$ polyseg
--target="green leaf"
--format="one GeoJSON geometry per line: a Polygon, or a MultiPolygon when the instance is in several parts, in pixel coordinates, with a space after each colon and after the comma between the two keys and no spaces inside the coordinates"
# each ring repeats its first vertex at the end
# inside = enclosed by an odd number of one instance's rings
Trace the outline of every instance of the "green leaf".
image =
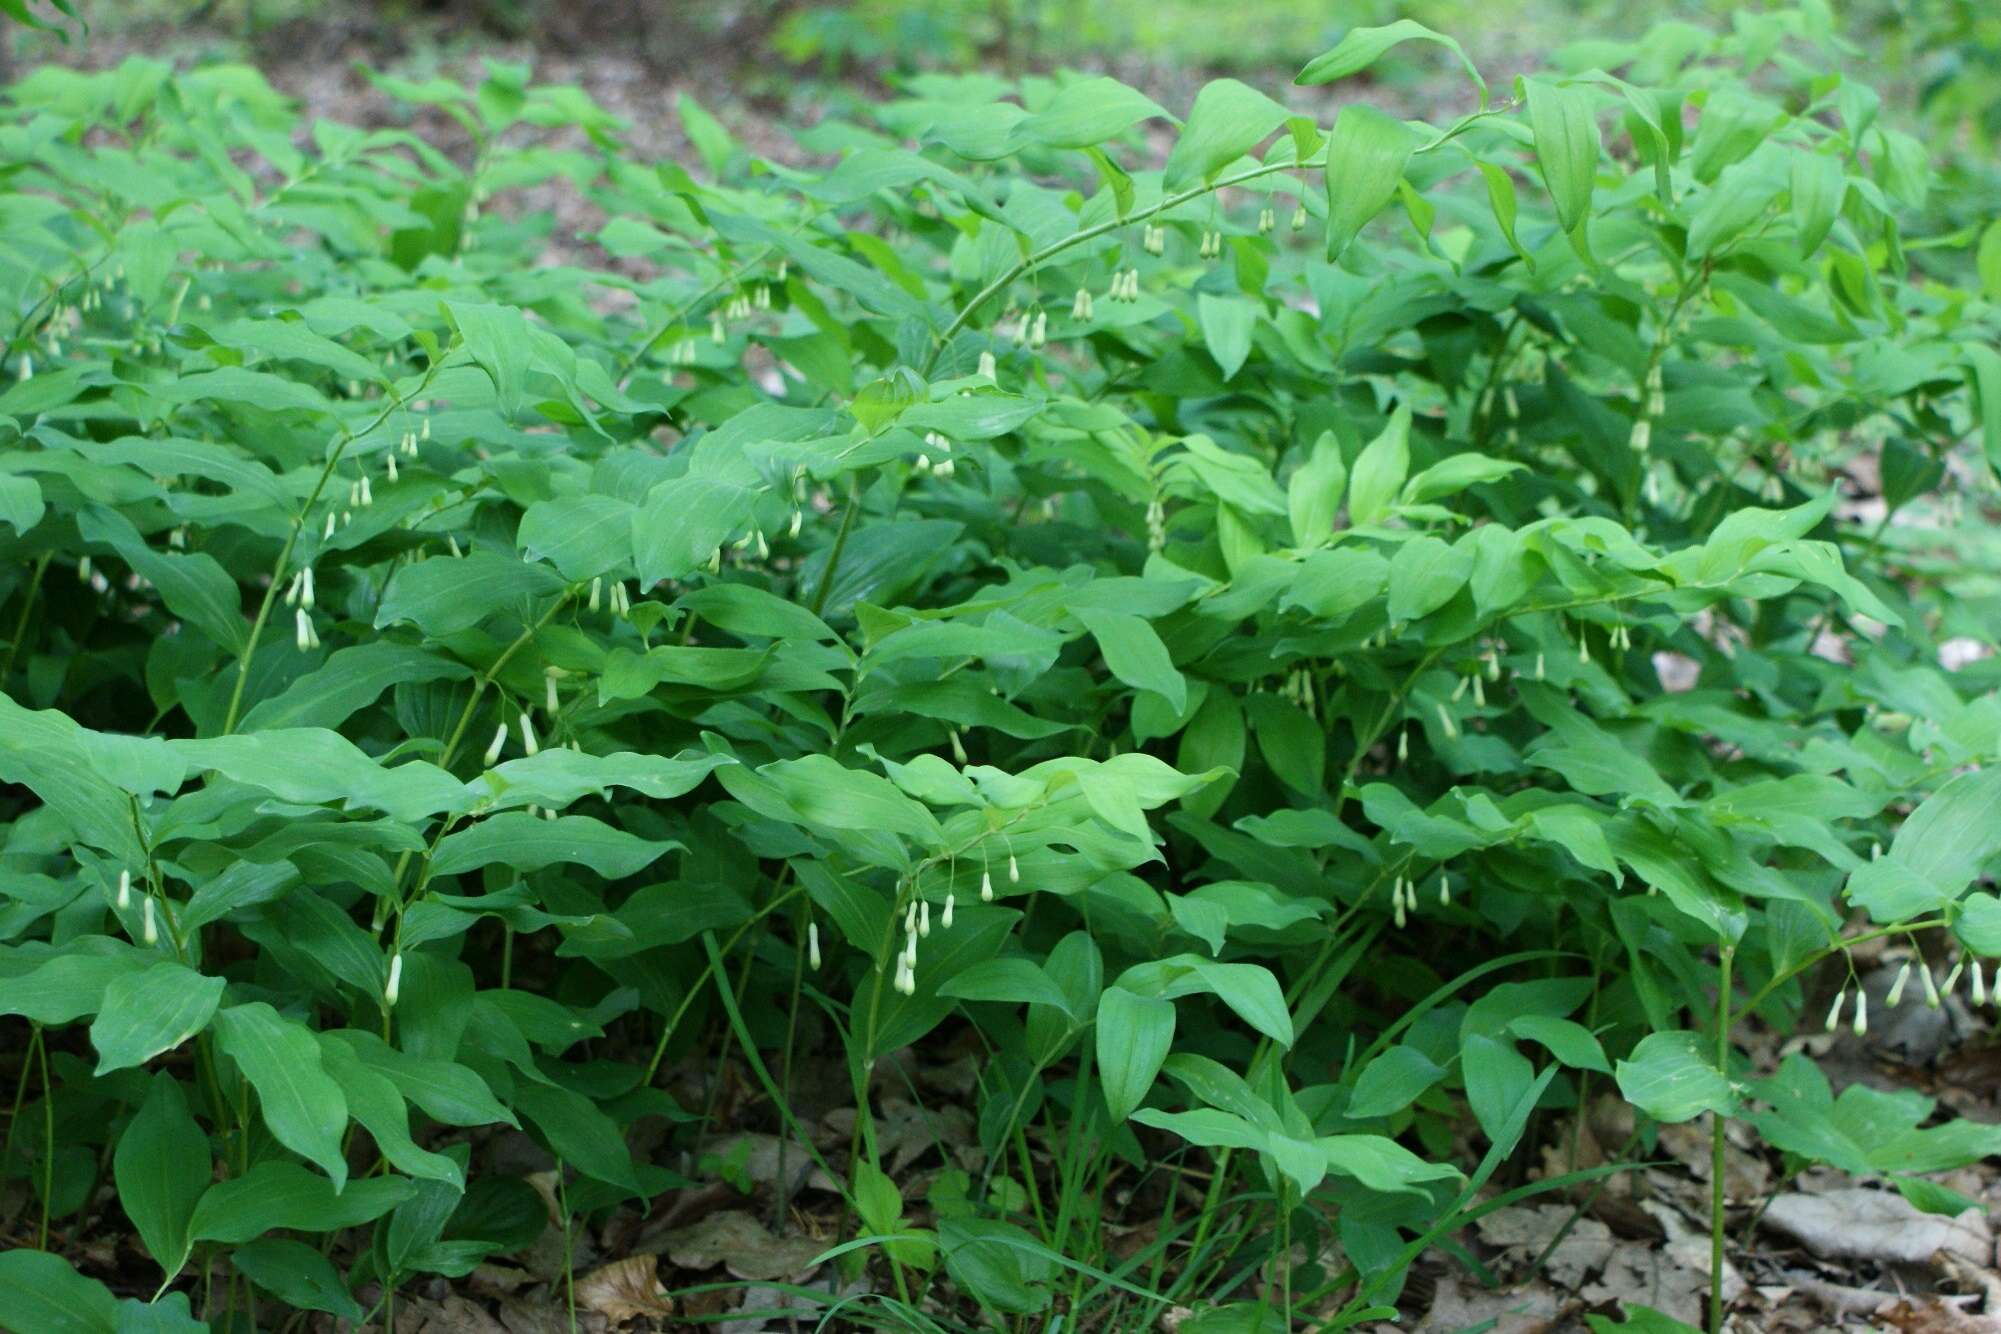
{"type": "Polygon", "coordinates": [[[265,1238],[237,1248],[230,1253],[231,1264],[251,1282],[291,1308],[325,1312],[359,1324],[367,1313],[350,1295],[336,1267],[320,1251],[297,1240],[265,1238]]]}
{"type": "Polygon", "coordinates": [[[528,327],[519,309],[497,304],[447,300],[443,305],[468,351],[493,384],[499,411],[503,418],[511,418],[517,413],[533,344],[528,327]]]}
{"type": "Polygon", "coordinates": [[[33,478],[10,474],[0,474],[0,521],[13,527],[17,534],[25,534],[39,522],[46,508],[41,487],[33,478]]]}
{"type": "Polygon", "coordinates": [[[1172,119],[1156,102],[1137,90],[1109,77],[1090,77],[1067,84],[1037,111],[1016,123],[1009,136],[1010,147],[1037,143],[1052,148],[1078,149],[1093,146],[1117,137],[1138,122],[1151,118],[1172,119]]]}
{"type": "Polygon", "coordinates": [[[1323,431],[1315,442],[1307,459],[1293,474],[1288,484],[1287,505],[1294,543],[1302,547],[1313,547],[1325,543],[1331,535],[1347,480],[1347,469],[1337,440],[1332,431],[1323,431]]]}
{"type": "Polygon", "coordinates": [[[1503,1139],[1512,1112],[1534,1083],[1534,1068],[1513,1044],[1474,1032],[1463,1039],[1461,1050],[1461,1066],[1469,1104],[1480,1127],[1493,1142],[1503,1139]]]}
{"type": "Polygon", "coordinates": [[[1924,800],[1904,822],[1884,856],[1857,869],[1849,881],[1847,895],[1881,924],[1899,921],[1922,912],[1936,911],[1960,896],[1990,858],[2001,851],[2001,769],[1991,768],[1957,775],[1924,800]]]}
{"type": "Polygon", "coordinates": [[[549,821],[523,811],[508,811],[494,815],[440,841],[430,866],[435,875],[453,875],[498,863],[524,874],[557,864],[583,864],[610,880],[632,875],[677,845],[645,839],[618,829],[592,817],[567,815],[549,821]]]}
{"type": "Polygon", "coordinates": [[[1156,692],[1177,715],[1186,708],[1187,688],[1185,678],[1173,665],[1167,649],[1151,625],[1140,617],[1120,612],[1080,607],[1072,612],[1095,639],[1111,673],[1129,687],[1156,692]]]}
{"type": "Polygon", "coordinates": [[[1535,78],[1524,80],[1528,116],[1540,171],[1551,197],[1562,230],[1575,235],[1589,217],[1598,161],[1602,150],[1593,97],[1583,87],[1560,87],[1535,78]]]}
{"type": "Polygon", "coordinates": [[[1066,1015],[1074,1018],[1069,998],[1042,968],[1028,958],[1006,957],[978,962],[942,983],[938,994],[958,999],[1012,1004],[1021,1003],[1049,1005],[1066,1015]]]}
{"type": "Polygon", "coordinates": [[[1351,523],[1357,526],[1374,524],[1386,514],[1392,501],[1403,486],[1409,469],[1409,433],[1412,415],[1408,404],[1399,404],[1382,431],[1362,450],[1352,469],[1349,488],[1349,509],[1351,523]]]}
{"type": "Polygon", "coordinates": [[[534,620],[539,600],[562,591],[565,583],[551,570],[492,552],[475,551],[461,558],[438,556],[398,568],[383,595],[374,620],[377,629],[407,622],[436,637],[472,629],[490,616],[505,612],[522,621],[534,620]]]}
{"type": "Polygon", "coordinates": [[[568,1164],[595,1179],[621,1187],[635,1195],[644,1194],[635,1173],[631,1155],[617,1124],[586,1097],[563,1088],[523,1081],[515,1090],[515,1108],[540,1131],[552,1150],[568,1164]]]}
{"type": "Polygon", "coordinates": [[[1490,207],[1496,221],[1509,245],[1533,272],[1534,258],[1518,239],[1516,228],[1519,207],[1518,194],[1512,177],[1506,169],[1485,161],[1475,162],[1486,184],[1490,207]]]}
{"type": "Polygon", "coordinates": [[[1566,1066],[1611,1074],[1611,1068],[1597,1039],[1588,1029],[1572,1021],[1548,1015],[1529,1014],[1516,1017],[1509,1022],[1508,1031],[1514,1035],[1539,1043],[1566,1066]]]}
{"type": "Polygon", "coordinates": [[[1327,200],[1326,253],[1330,261],[1338,258],[1367,222],[1374,218],[1395,196],[1404,170],[1417,145],[1417,136],[1403,123],[1365,103],[1350,103],[1339,111],[1330,137],[1324,176],[1327,200]]]}
{"type": "Polygon", "coordinates": [[[178,1080],[163,1072],[152,1079],[146,1098],[118,1140],[113,1159],[113,1174],[120,1203],[147,1250],[170,1281],[184,1267],[192,1248],[191,1226],[196,1207],[212,1178],[212,1156],[208,1138],[188,1110],[187,1099],[178,1080]]]}
{"type": "Polygon", "coordinates": [[[631,517],[631,545],[641,584],[649,585],[664,579],[681,579],[706,566],[722,545],[734,538],[750,521],[755,493],[747,487],[717,478],[689,476],[670,480],[655,486],[631,517]]]}
{"type": "Polygon", "coordinates": [[[296,1021],[284,1018],[263,1001],[223,1008],[214,1017],[217,1045],[234,1061],[258,1094],[262,1118],[276,1140],[326,1170],[337,1191],[348,1177],[340,1138],[348,1123],[348,1107],[340,1087],[322,1068],[319,1048],[310,1030],[296,1021]]]}
{"type": "Polygon", "coordinates": [[[163,960],[142,972],[125,973],[111,979],[104,992],[103,1005],[89,1033],[100,1059],[94,1073],[101,1075],[140,1064],[181,1044],[205,1028],[218,1007],[225,983],[222,977],[204,976],[180,964],[163,960]]]}
{"type": "Polygon", "coordinates": [[[1208,82],[1199,92],[1181,134],[1170,153],[1163,174],[1163,188],[1174,191],[1199,181],[1210,181],[1224,168],[1242,157],[1286,122],[1290,112],[1266,95],[1237,80],[1226,78],[1208,82]]]}
{"type": "Polygon", "coordinates": [[[1990,957],[2001,957],[2001,897],[1991,893],[1975,893],[1967,896],[1960,904],[1960,912],[1954,924],[1955,933],[1966,947],[1978,954],[1990,957]]]}
{"type": "Polygon", "coordinates": [[[1445,1072],[1422,1051],[1408,1044],[1400,1044],[1390,1047],[1364,1067],[1357,1077],[1344,1115],[1353,1120],[1391,1115],[1407,1108],[1422,1094],[1444,1077],[1445,1072]]]}
{"type": "Polygon", "coordinates": [[[1455,1178],[1461,1174],[1450,1165],[1427,1163],[1391,1139],[1370,1135],[1348,1134],[1323,1137],[1315,1142],[1323,1154],[1329,1171],[1352,1177],[1373,1190],[1391,1193],[1401,1192],[1423,1194],[1420,1183],[1455,1178]]]}
{"type": "Polygon", "coordinates": [[[712,174],[720,175],[736,147],[727,129],[690,94],[683,91],[676,98],[676,108],[684,131],[712,174]]]}
{"type": "Polygon", "coordinates": [[[541,501],[527,507],[517,531],[517,542],[528,559],[548,561],[565,579],[576,582],[620,571],[632,561],[635,507],[626,501],[606,495],[583,495],[541,501]]]}
{"type": "Polygon", "coordinates": [[[509,760],[488,770],[467,786],[479,796],[481,805],[513,806],[538,805],[559,810],[587,796],[608,796],[613,788],[626,788],[660,800],[678,798],[699,785],[716,768],[736,762],[722,754],[688,752],[678,756],[644,755],[631,752],[597,755],[561,748],[542,750],[535,755],[509,760]]]}
{"type": "Polygon", "coordinates": [[[200,740],[184,740],[170,743],[192,770],[215,773],[267,792],[283,800],[311,804],[338,803],[345,809],[379,809],[397,821],[414,822],[437,813],[461,809],[467,802],[465,787],[439,768],[417,760],[386,768],[337,733],[319,728],[295,728],[200,740]]]}
{"type": "Polygon", "coordinates": [[[1984,453],[1991,471],[2001,478],[2001,351],[1977,342],[1968,342],[1963,346],[1968,384],[1973,392],[1981,426],[1984,453]]]}
{"type": "Polygon", "coordinates": [[[335,651],[318,667],[297,678],[281,692],[257,702],[242,718],[238,727],[244,732],[297,727],[336,729],[356,713],[377,701],[387,691],[398,684],[463,679],[472,674],[465,665],[419,647],[381,638],[335,651]]]}
{"type": "Polygon", "coordinates": [[[1976,267],[1982,292],[1990,300],[2001,300],[2001,219],[1996,219],[1988,224],[1981,234],[1976,253],[1976,267]]]}
{"type": "Polygon", "coordinates": [[[1310,86],[1333,82],[1360,72],[1367,68],[1393,47],[1407,40],[1421,40],[1441,44],[1457,55],[1468,77],[1479,91],[1481,107],[1487,104],[1487,88],[1477,69],[1456,40],[1410,19],[1399,19],[1387,25],[1351,28],[1334,47],[1311,60],[1294,79],[1295,84],[1310,86]]]}
{"type": "Polygon", "coordinates": [[[199,629],[230,653],[240,653],[248,639],[248,626],[243,616],[237,586],[218,561],[204,553],[158,553],[150,548],[127,517],[103,506],[90,506],[77,515],[78,532],[86,542],[108,544],[132,569],[154,585],[170,613],[199,629]]]}
{"type": "Polygon", "coordinates": [[[1801,257],[1811,256],[1826,237],[1843,204],[1847,185],[1845,169],[1840,159],[1830,154],[1796,152],[1791,155],[1789,196],[1801,257]]]}
{"type": "Polygon", "coordinates": [[[1251,349],[1253,329],[1262,311],[1258,304],[1240,296],[1219,296],[1204,292],[1198,295],[1198,315],[1206,346],[1221,371],[1226,382],[1233,378],[1242,367],[1251,349]]]}
{"type": "Polygon", "coordinates": [[[11,1327],[36,1334],[115,1334],[118,1323],[117,1300],[102,1283],[79,1274],[62,1256],[18,1246],[0,1254],[0,1291],[8,1294],[6,1318],[11,1327]]]}
{"type": "Polygon", "coordinates": [[[1388,572],[1389,588],[1388,613],[1393,624],[1419,620],[1449,602],[1466,584],[1474,568],[1473,551],[1469,545],[1450,545],[1435,537],[1423,534],[1404,543],[1390,559],[1388,572]]]}
{"type": "Polygon", "coordinates": [[[1523,464],[1469,452],[1450,456],[1410,479],[1402,492],[1401,503],[1409,505],[1422,504],[1456,494],[1470,487],[1494,483],[1526,468],[1523,464]]]}
{"type": "Polygon", "coordinates": [[[338,1191],[329,1180],[288,1161],[269,1160],[255,1164],[247,1173],[210,1185],[197,1205],[190,1226],[191,1238],[233,1245],[252,1240],[272,1230],[288,1229],[320,1233],[356,1226],[379,1217],[413,1195],[414,1185],[406,1178],[387,1176],[354,1180],[338,1191]]]}
{"type": "Polygon", "coordinates": [[[1677,1031],[1651,1033],[1636,1046],[1630,1058],[1618,1062],[1614,1074],[1623,1097],[1646,1115],[1664,1123],[1686,1122],[1704,1111],[1732,1115],[1736,1107],[1729,1080],[1705,1055],[1705,1040],[1694,1032],[1677,1031]]]}
{"type": "Polygon", "coordinates": [[[1172,1044],[1176,1022],[1175,1007],[1170,1000],[1138,994],[1118,986],[1107,988],[1099,999],[1096,1026],[1096,1044],[1101,1088],[1113,1120],[1121,1121],[1132,1115],[1152,1086],[1172,1044]]]}

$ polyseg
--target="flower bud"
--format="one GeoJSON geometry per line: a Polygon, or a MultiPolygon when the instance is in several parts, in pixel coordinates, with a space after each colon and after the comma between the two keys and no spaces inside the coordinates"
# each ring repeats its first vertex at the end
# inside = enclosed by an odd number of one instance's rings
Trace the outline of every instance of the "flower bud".
{"type": "Polygon", "coordinates": [[[529,715],[524,711],[519,714],[519,727],[526,755],[533,757],[539,750],[539,745],[529,715]]]}
{"type": "Polygon", "coordinates": [[[928,900],[920,901],[917,936],[923,938],[928,938],[930,931],[930,917],[928,900]]]}
{"type": "Polygon", "coordinates": [[[1441,703],[1437,707],[1437,713],[1442,730],[1448,740],[1456,739],[1460,733],[1455,720],[1445,704],[1441,703]]]}
{"type": "Polygon", "coordinates": [[[1866,1036],[1868,1030],[1867,1009],[1867,993],[1865,989],[1858,988],[1857,1003],[1852,1029],[1853,1035],[1859,1038],[1866,1036]]]}
{"type": "Polygon", "coordinates": [[[1449,906],[1451,899],[1449,880],[1445,873],[1441,872],[1439,884],[1439,903],[1443,906],[1449,906]]]}
{"type": "Polygon", "coordinates": [[[503,721],[497,727],[493,738],[484,755],[484,765],[491,768],[498,760],[503,750],[507,735],[507,729],[503,721]]]}
{"type": "Polygon", "coordinates": [[[117,909],[122,912],[129,908],[131,889],[131,874],[129,870],[121,870],[119,879],[116,902],[117,909]]]}
{"type": "Polygon", "coordinates": [[[1894,1008],[1900,1005],[1913,966],[1907,959],[1901,967],[1886,998],[1886,1004],[1890,1007],[1894,1008]]]}
{"type": "Polygon", "coordinates": [[[808,964],[815,971],[820,970],[823,962],[818,929],[816,921],[810,921],[808,929],[808,964]]]}
{"type": "Polygon", "coordinates": [[[295,612],[295,642],[297,650],[302,653],[310,650],[312,638],[312,627],[309,615],[302,607],[295,612]]]}
{"type": "Polygon", "coordinates": [[[586,609],[593,614],[601,608],[602,576],[594,576],[590,583],[586,609]]]}
{"type": "Polygon", "coordinates": [[[323,541],[329,539],[334,535],[336,523],[336,514],[330,509],[327,514],[322,536],[323,541]]]}
{"type": "Polygon", "coordinates": [[[1018,862],[1014,854],[1010,853],[1008,867],[1009,883],[1019,883],[1020,877],[1018,862]]]}
{"type": "Polygon", "coordinates": [[[149,947],[158,943],[158,933],[155,916],[155,906],[153,898],[149,896],[142,901],[142,942],[149,947]]]}
{"type": "Polygon", "coordinates": [[[1846,991],[1845,986],[1838,994],[1828,1013],[1825,1023],[1825,1031],[1829,1033],[1835,1032],[1840,1023],[1841,1014],[1846,1002],[1846,991]]]}
{"type": "Polygon", "coordinates": [[[948,930],[953,926],[955,906],[955,893],[948,891],[948,893],[941,916],[941,928],[948,930]]]}
{"type": "Polygon", "coordinates": [[[997,379],[997,362],[993,353],[989,350],[980,353],[977,369],[977,375],[990,381],[997,379]]]}
{"type": "Polygon", "coordinates": [[[1920,975],[1925,987],[1925,1002],[1928,1008],[1939,1009],[1941,1002],[1940,991],[1934,980],[1929,966],[1921,963],[1919,967],[1920,975]]]}
{"type": "Polygon", "coordinates": [[[399,480],[399,472],[395,455],[392,453],[386,456],[386,472],[387,480],[393,484],[399,480]]]}
{"type": "Polygon", "coordinates": [[[1951,995],[1964,969],[1964,959],[1955,962],[1939,989],[1945,995],[1951,995]]]}
{"type": "Polygon", "coordinates": [[[1291,220],[1291,229],[1296,232],[1303,230],[1307,221],[1307,210],[1301,205],[1296,207],[1291,220]]]}
{"type": "Polygon", "coordinates": [[[299,604],[302,608],[309,609],[314,608],[316,599],[315,580],[312,568],[308,566],[300,571],[300,583],[299,604]]]}
{"type": "Polygon", "coordinates": [[[284,604],[289,607],[296,606],[302,584],[302,573],[296,572],[288,585],[284,598],[284,604]]]}
{"type": "Polygon", "coordinates": [[[385,1008],[393,1008],[397,1003],[400,991],[400,983],[403,961],[403,957],[399,949],[392,957],[389,965],[387,981],[383,992],[385,1008]]]}
{"type": "Polygon", "coordinates": [[[969,762],[958,729],[950,729],[948,735],[951,750],[956,763],[963,766],[969,762]]]}
{"type": "Polygon", "coordinates": [[[77,576],[80,583],[88,583],[92,575],[92,558],[85,554],[77,563],[77,576]]]}
{"type": "Polygon", "coordinates": [[[994,897],[994,893],[990,873],[983,869],[981,881],[980,896],[982,902],[991,902],[994,897]]]}
{"type": "Polygon", "coordinates": [[[1536,658],[1534,676],[1537,681],[1543,681],[1546,677],[1546,666],[1544,653],[1539,651],[1536,658]]]}
{"type": "Polygon", "coordinates": [[[1970,973],[1970,997],[1972,1005],[1976,1007],[1984,1005],[1987,999],[1986,984],[1983,965],[1978,959],[1971,964],[1970,973]]]}

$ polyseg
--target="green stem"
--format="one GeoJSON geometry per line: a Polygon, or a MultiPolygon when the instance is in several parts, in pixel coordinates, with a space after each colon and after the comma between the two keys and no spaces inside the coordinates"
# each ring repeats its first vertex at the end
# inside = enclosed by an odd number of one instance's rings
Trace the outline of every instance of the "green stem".
{"type": "Polygon", "coordinates": [[[1733,1028],[1756,1010],[1778,988],[1833,955],[1880,938],[1895,935],[1910,935],[1921,931],[1946,927],[1951,924],[1948,918],[1942,916],[1901,923],[1841,939],[1790,968],[1776,975],[1731,1016],[1729,1025],[1733,1028]]]}
{"type": "Polygon", "coordinates": [[[830,550],[826,566],[814,596],[810,609],[815,616],[821,615],[832,587],[839,563],[852,528],[855,516],[860,506],[859,489],[851,488],[848,502],[844,509],[842,521],[830,550]]]}
{"type": "MultiPolygon", "coordinates": [[[[1725,1239],[1725,1174],[1727,1114],[1721,1110],[1712,1111],[1711,1268],[1709,1334],[1721,1334],[1723,1322],[1723,1274],[1725,1239]]],[[[1730,1006],[1734,945],[1725,944],[1720,950],[1720,973],[1715,1018],[1716,1065],[1727,1082],[1729,1076],[1729,1035],[1732,1027],[1730,1006]]]]}
{"type": "Polygon", "coordinates": [[[42,554],[35,564],[23,596],[23,601],[13,634],[9,642],[4,664],[0,664],[0,687],[10,676],[22,641],[25,635],[32,608],[53,553],[49,551],[42,554]]]}
{"type": "MultiPolygon", "coordinates": [[[[1141,223],[1200,197],[1284,171],[1326,169],[1325,154],[1317,159],[1269,163],[1165,196],[1151,206],[1082,230],[1042,246],[1021,259],[977,292],[938,336],[921,370],[928,378],[945,349],[983,305],[1029,271],[1070,248],[1141,223]]],[[[1413,155],[1426,153],[1440,147],[1476,120],[1507,111],[1512,103],[1474,113],[1415,149],[1413,155]]]]}
{"type": "Polygon", "coordinates": [[[331,453],[308,498],[295,518],[275,564],[239,660],[237,672],[222,731],[224,735],[232,733],[237,722],[247,681],[258,643],[280,591],[289,562],[305,524],[349,446],[357,438],[368,434],[426,390],[445,358],[441,356],[431,364],[414,390],[408,395],[394,396],[372,420],[358,432],[344,431],[331,453]]]}
{"type": "Polygon", "coordinates": [[[43,1088],[45,1146],[39,1224],[39,1249],[48,1250],[50,1204],[53,1188],[54,1138],[53,1088],[50,1079],[46,1048],[46,1041],[42,1026],[38,1024],[34,1027],[33,1042],[43,1088]]]}

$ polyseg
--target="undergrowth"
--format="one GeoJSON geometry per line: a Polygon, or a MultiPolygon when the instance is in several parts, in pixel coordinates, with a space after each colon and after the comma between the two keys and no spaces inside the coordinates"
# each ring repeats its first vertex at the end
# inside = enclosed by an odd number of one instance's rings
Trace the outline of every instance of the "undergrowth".
{"type": "MultiPolygon", "coordinates": [[[[384,1321],[410,1285],[667,1206],[695,1175],[721,1175],[826,1242],[818,1278],[787,1290],[834,1325],[927,1329],[1145,1329],[1178,1305],[1184,1332],[1340,1327],[1394,1313],[1413,1263],[1501,1202],[1578,1196],[1650,1155],[1654,1126],[1744,1117],[1786,1154],[1886,1180],[1926,1210],[1968,1207],[1929,1175],[1996,1150],[2001,1130],[1927,1122],[1929,1103],[1830,1089],[1804,1055],[1755,1080],[1732,1033],[1866,1020],[1805,1007],[1858,941],[1904,936],[1978,1001],[2001,942],[2001,898],[1979,884],[2001,846],[1995,659],[1942,668],[1946,641],[1991,638],[1995,556],[1980,505],[2001,447],[2000,285],[1970,226],[1943,227],[1927,152],[1848,74],[1821,5],[1568,52],[1549,75],[1490,90],[1475,69],[1429,124],[1349,103],[1325,125],[1236,80],[1210,82],[1181,117],[1111,79],[923,75],[856,117],[799,133],[813,170],[755,158],[692,101],[677,108],[699,161],[641,162],[587,97],[496,62],[478,87],[375,77],[425,131],[307,124],[249,68],[38,70],[7,89],[0,126],[0,250],[9,384],[0,406],[0,1010],[8,1019],[8,1318],[28,1330],[299,1328],[306,1312],[384,1321]],[[1612,1091],[1641,1116],[1620,1161],[1550,1177],[1531,1166],[1575,1110],[1612,1091]],[[817,1174],[760,1188],[717,1135],[774,1133],[817,1174]],[[852,1131],[800,1119],[802,1069],[839,1072],[852,1131]],[[555,203],[581,199],[604,220],[583,239],[555,235],[555,203]],[[133,1233],[147,1262],[92,1245],[133,1233]],[[925,1073],[958,1059],[970,1093],[925,1073]]],[[[1354,77],[1399,41],[1447,39],[1409,22],[1355,31],[1300,74],[1306,86],[1354,77]]],[[[1736,1223],[1717,1187],[1715,1257],[1736,1223]]]]}

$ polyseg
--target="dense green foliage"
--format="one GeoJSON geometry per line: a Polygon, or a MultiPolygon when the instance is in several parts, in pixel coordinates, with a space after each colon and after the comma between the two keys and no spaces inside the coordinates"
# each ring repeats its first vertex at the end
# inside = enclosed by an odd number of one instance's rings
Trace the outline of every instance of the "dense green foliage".
{"type": "MultiPolygon", "coordinates": [[[[754,159],[693,102],[679,107],[699,162],[641,163],[583,95],[495,64],[481,86],[379,80],[449,131],[456,157],[411,132],[307,125],[248,68],[37,71],[8,90],[0,138],[0,252],[12,380],[0,403],[0,1012],[22,1060],[1,1173],[36,1192],[36,1235],[129,1220],[158,1269],[126,1299],[41,1249],[0,1255],[0,1274],[81,1330],[249,1327],[249,1299],[355,1316],[421,1275],[457,1276],[542,1234],[543,1199],[490,1156],[494,1128],[519,1126],[555,1163],[562,1226],[661,1198],[706,1126],[662,1087],[677,1064],[742,1063],[765,1130],[792,1130],[788,1082],[801,1049],[837,1052],[859,1108],[851,1148],[826,1157],[873,1293],[840,1318],[896,1328],[981,1327],[1061,1308],[1073,1327],[1147,1328],[1170,1301],[1223,1308],[1208,1329],[1338,1327],[1395,1304],[1412,1260],[1526,1177],[1537,1121],[1614,1086],[1650,1123],[1746,1116],[1786,1153],[1889,1179],[1927,1209],[1966,1205],[1925,1176],[1997,1149],[1997,1130],[1926,1126],[1928,1103],[1828,1087],[1804,1057],[1753,1083],[1730,1048],[1734,1022],[1798,1023],[1812,966],[1882,932],[2001,955],[2001,899],[1976,884],[2001,847],[1995,660],[1942,669],[1944,640],[1992,637],[1992,580],[1926,550],[1982,455],[2001,464],[2000,279],[1932,219],[1927,154],[1844,75],[1820,8],[1705,32],[1680,24],[1505,91],[1468,69],[1461,104],[1420,125],[1354,103],[1320,126],[1239,81],[1211,82],[1181,118],[1112,80],[922,76],[862,117],[802,133],[814,171],[754,159]],[[895,1053],[949,1037],[978,1051],[977,1165],[892,1177],[875,1116],[883,1093],[928,1101],[895,1053]],[[602,210],[593,252],[552,236],[551,198],[573,193],[602,210]],[[1136,1254],[1114,1254],[1105,1227],[1127,1203],[1162,1226],[1136,1254]]],[[[1301,73],[1310,85],[1353,76],[1421,27],[1358,30],[1301,73]]]]}

